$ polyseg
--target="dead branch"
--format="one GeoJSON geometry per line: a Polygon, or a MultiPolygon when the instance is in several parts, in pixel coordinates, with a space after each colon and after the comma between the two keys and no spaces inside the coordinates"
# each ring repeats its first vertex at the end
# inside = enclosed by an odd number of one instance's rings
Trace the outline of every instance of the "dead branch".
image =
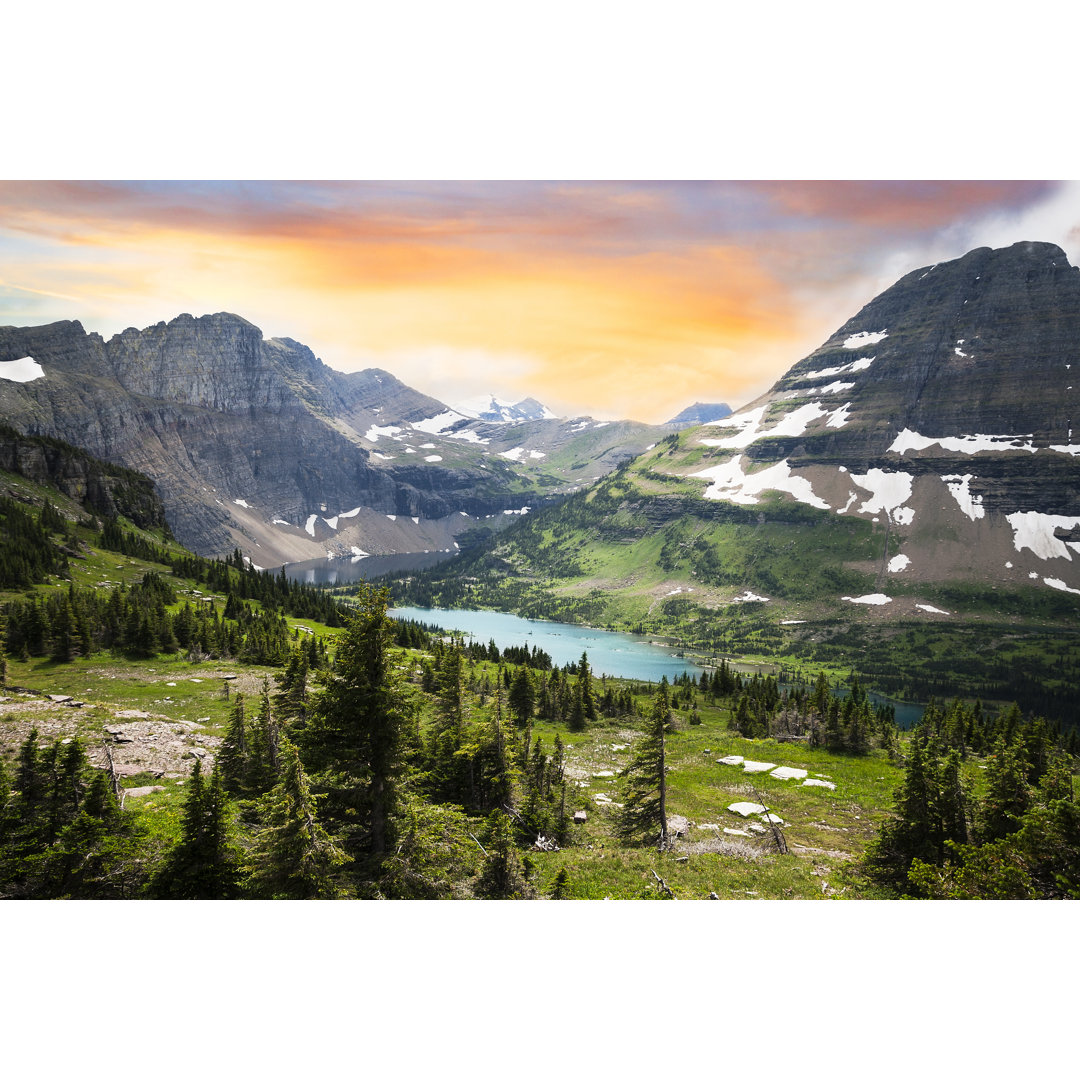
{"type": "Polygon", "coordinates": [[[658,875],[654,869],[649,872],[651,872],[656,881],[661,892],[673,899],[677,899],[673,891],[663,878],[658,875]]]}
{"type": "Polygon", "coordinates": [[[775,816],[755,786],[751,785],[755,800],[761,805],[765,806],[765,821],[770,829],[779,854],[784,855],[788,853],[788,847],[782,831],[777,823],[772,820],[775,816]]]}

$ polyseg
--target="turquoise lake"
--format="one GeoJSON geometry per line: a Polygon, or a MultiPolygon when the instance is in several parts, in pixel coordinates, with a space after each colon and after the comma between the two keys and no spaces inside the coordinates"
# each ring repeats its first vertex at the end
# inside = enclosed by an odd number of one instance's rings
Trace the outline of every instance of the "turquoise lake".
{"type": "Polygon", "coordinates": [[[674,650],[638,636],[540,620],[525,619],[512,614],[487,611],[453,610],[401,607],[389,610],[391,617],[440,626],[445,630],[457,630],[485,644],[492,639],[500,649],[512,646],[538,647],[551,656],[553,664],[559,667],[580,660],[583,651],[587,652],[590,666],[594,674],[656,682],[666,675],[670,682],[685,671],[698,678],[702,670],[699,666],[674,654],[674,650]]]}

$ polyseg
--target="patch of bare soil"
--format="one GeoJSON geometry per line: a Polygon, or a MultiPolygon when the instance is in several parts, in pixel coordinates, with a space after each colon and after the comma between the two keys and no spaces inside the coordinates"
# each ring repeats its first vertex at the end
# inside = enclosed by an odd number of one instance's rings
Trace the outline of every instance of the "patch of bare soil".
{"type": "Polygon", "coordinates": [[[208,734],[200,724],[134,710],[105,711],[101,707],[88,710],[50,706],[39,697],[18,697],[0,698],[0,743],[7,757],[13,755],[36,726],[39,733],[39,745],[48,745],[58,738],[66,742],[77,736],[83,738],[90,763],[97,767],[107,767],[106,745],[111,754],[115,771],[122,777],[148,772],[156,778],[187,777],[197,757],[209,768],[213,763],[222,738],[208,734]]]}

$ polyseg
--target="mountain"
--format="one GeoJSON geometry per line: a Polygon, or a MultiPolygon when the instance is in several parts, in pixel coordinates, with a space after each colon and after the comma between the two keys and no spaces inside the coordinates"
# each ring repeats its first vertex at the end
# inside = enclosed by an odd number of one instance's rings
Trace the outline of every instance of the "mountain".
{"type": "Polygon", "coordinates": [[[557,419],[556,415],[545,406],[531,397],[516,403],[509,403],[489,394],[489,396],[464,402],[453,406],[454,410],[467,417],[499,423],[511,423],[530,420],[557,419]]]}
{"type": "Polygon", "coordinates": [[[23,501],[25,484],[4,478],[5,473],[43,488],[49,488],[105,519],[123,516],[143,530],[167,530],[165,509],[150,479],[136,472],[101,461],[75,447],[55,439],[25,436],[0,423],[0,494],[23,501]]]}
{"type": "Polygon", "coordinates": [[[433,572],[413,599],[512,606],[522,613],[676,633],[712,647],[756,651],[798,640],[812,653],[842,640],[842,626],[909,623],[918,626],[1041,620],[1075,631],[1080,591],[1080,427],[1072,416],[1080,369],[1080,271],[1052,244],[1025,243],[998,250],[980,248],[956,260],[912,271],[864,307],[809,356],[795,363],[766,394],[725,418],[675,433],[580,495],[511,528],[456,567],[455,574],[475,581],[463,593],[447,575],[433,572]]]}
{"type": "Polygon", "coordinates": [[[703,403],[697,402],[681,411],[678,415],[665,423],[664,427],[679,429],[690,427],[722,419],[732,413],[731,407],[725,403],[703,403]]]}
{"type": "Polygon", "coordinates": [[[177,539],[202,554],[227,554],[237,546],[261,566],[338,554],[449,549],[462,532],[479,524],[499,528],[514,516],[550,503],[654,443],[659,430],[639,424],[612,430],[603,440],[582,438],[586,428],[571,421],[525,418],[542,405],[519,402],[520,423],[466,418],[377,368],[348,374],[329,369],[307,347],[289,338],[264,339],[259,328],[236,315],[220,313],[196,318],[187,314],[142,330],[128,329],[107,341],[71,320],[37,327],[0,327],[0,418],[22,433],[60,438],[106,460],[141,471],[155,480],[177,539]]]}
{"type": "Polygon", "coordinates": [[[1080,422],[1074,439],[1074,366],[1080,373],[1080,272],[1054,244],[1023,243],[999,250],[980,248],[954,261],[914,270],[872,301],[809,356],[793,366],[768,393],[731,416],[691,433],[681,462],[670,473],[708,481],[705,499],[752,506],[775,493],[830,513],[872,521],[886,534],[876,585],[885,590],[895,582],[941,582],[960,578],[1012,587],[1038,582],[1041,587],[1080,593],[1079,545],[1069,538],[1080,525],[1080,422]]]}

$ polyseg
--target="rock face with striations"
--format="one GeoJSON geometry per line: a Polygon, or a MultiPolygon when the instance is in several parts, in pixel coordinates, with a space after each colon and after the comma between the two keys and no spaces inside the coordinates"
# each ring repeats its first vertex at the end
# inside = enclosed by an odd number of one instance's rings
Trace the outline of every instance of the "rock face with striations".
{"type": "Polygon", "coordinates": [[[962,577],[1080,592],[1080,338],[1080,272],[1057,245],[1020,243],[1004,249],[977,248],[960,259],[912,271],[864,307],[812,354],[795,364],[765,395],[730,416],[694,430],[687,446],[705,448],[693,475],[708,481],[705,498],[750,507],[776,495],[832,512],[873,519],[899,540],[899,555],[882,564],[879,586],[894,580],[939,580],[962,577]]]}
{"type": "Polygon", "coordinates": [[[139,473],[104,462],[81,450],[55,439],[25,436],[0,423],[0,470],[27,478],[35,483],[54,487],[73,500],[107,518],[122,515],[143,529],[160,529],[166,525],[165,509],[150,480],[139,473]]]}
{"type": "Polygon", "coordinates": [[[177,539],[200,552],[219,555],[238,545],[265,564],[318,555],[338,530],[325,524],[333,515],[363,508],[385,524],[388,517],[442,519],[455,514],[481,516],[521,507],[522,495],[510,493],[506,475],[471,462],[428,460],[412,446],[395,459],[374,450],[381,432],[396,431],[446,411],[446,406],[377,369],[344,375],[325,366],[306,347],[290,339],[263,339],[259,328],[236,316],[223,313],[196,318],[186,314],[140,331],[129,329],[107,341],[73,321],[28,328],[0,327],[0,377],[5,362],[32,357],[44,374],[24,382],[0,378],[0,417],[22,433],[60,438],[105,459],[142,472],[156,481],[177,539]]]}

